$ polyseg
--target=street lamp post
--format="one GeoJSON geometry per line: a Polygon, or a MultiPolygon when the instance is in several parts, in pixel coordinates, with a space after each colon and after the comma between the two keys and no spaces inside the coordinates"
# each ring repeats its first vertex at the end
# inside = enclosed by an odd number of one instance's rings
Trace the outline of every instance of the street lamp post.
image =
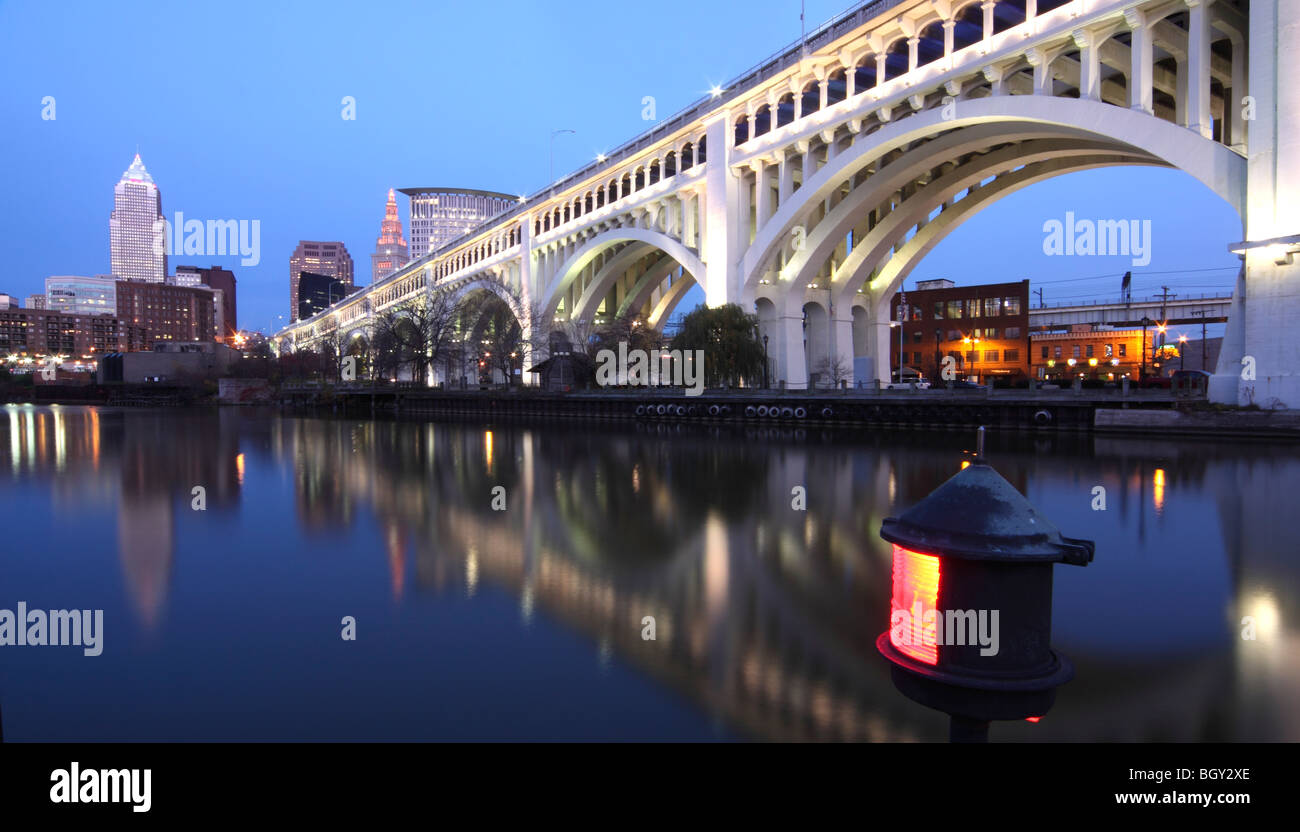
{"type": "Polygon", "coordinates": [[[1188,339],[1185,334],[1179,336],[1178,340],[1179,344],[1180,362],[1180,371],[1185,369],[1185,346],[1188,339]]]}
{"type": "Polygon", "coordinates": [[[899,366],[898,381],[900,385],[903,381],[904,355],[904,323],[906,319],[906,297],[905,292],[899,292],[899,303],[897,314],[899,329],[899,366]]]}
{"type": "Polygon", "coordinates": [[[763,376],[764,380],[764,389],[770,389],[769,372],[768,343],[769,337],[766,333],[762,336],[764,355],[764,372],[763,376]]]}
{"type": "Polygon", "coordinates": [[[981,338],[968,336],[963,339],[964,345],[971,347],[970,351],[970,370],[971,374],[975,375],[978,383],[977,363],[979,356],[978,346],[981,338]]]}
{"type": "Polygon", "coordinates": [[[1167,329],[1166,323],[1162,322],[1157,327],[1157,332],[1159,335],[1159,348],[1153,342],[1153,365],[1157,372],[1157,378],[1163,374],[1163,357],[1164,337],[1167,329]]]}
{"type": "Polygon", "coordinates": [[[554,140],[557,135],[566,134],[576,134],[576,131],[571,129],[559,129],[551,131],[550,138],[550,153],[549,157],[550,161],[549,172],[548,187],[555,181],[553,172],[554,164],[554,156],[553,152],[554,144],[554,140]]]}

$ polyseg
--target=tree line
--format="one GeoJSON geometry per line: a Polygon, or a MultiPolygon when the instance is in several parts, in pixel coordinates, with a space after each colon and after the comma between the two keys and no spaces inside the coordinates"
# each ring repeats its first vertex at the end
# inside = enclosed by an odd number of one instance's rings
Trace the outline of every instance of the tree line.
{"type": "Polygon", "coordinates": [[[527,308],[512,294],[509,301],[485,289],[454,299],[450,292],[435,293],[378,311],[360,330],[340,326],[313,340],[311,347],[281,354],[278,361],[280,378],[336,381],[409,379],[423,382],[435,374],[451,386],[504,378],[507,385],[521,384],[531,368],[557,352],[581,353],[594,361],[603,349],[618,351],[620,342],[632,350],[703,350],[706,386],[758,386],[763,383],[764,346],[759,335],[757,318],[734,303],[711,308],[702,304],[682,317],[673,337],[668,337],[632,314],[605,319],[545,321],[539,308],[527,308]],[[523,309],[523,322],[514,310],[523,309]]]}

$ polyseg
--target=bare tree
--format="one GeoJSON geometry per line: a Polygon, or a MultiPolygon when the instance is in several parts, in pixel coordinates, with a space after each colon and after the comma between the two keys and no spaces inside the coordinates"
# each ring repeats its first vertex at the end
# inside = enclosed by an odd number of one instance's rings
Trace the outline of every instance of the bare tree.
{"type": "Polygon", "coordinates": [[[402,319],[394,308],[390,308],[375,314],[371,328],[371,357],[374,377],[381,378],[394,376],[403,363],[401,336],[397,333],[402,319]]]}
{"type": "Polygon", "coordinates": [[[853,367],[843,356],[838,356],[833,359],[829,357],[822,359],[814,369],[819,374],[819,378],[830,382],[831,387],[836,388],[840,386],[841,382],[849,380],[852,376],[853,367]]]}
{"type": "Polygon", "coordinates": [[[567,340],[573,350],[593,358],[600,349],[598,335],[600,328],[591,319],[570,319],[556,322],[551,327],[551,331],[561,333],[567,340]]]}
{"type": "Polygon", "coordinates": [[[322,360],[321,373],[328,373],[333,381],[342,380],[345,362],[348,339],[343,329],[337,326],[320,336],[317,342],[317,351],[320,355],[322,360]]]}
{"type": "Polygon", "coordinates": [[[423,381],[428,377],[428,371],[443,359],[455,338],[457,318],[455,305],[447,292],[437,292],[388,308],[376,315],[374,321],[374,345],[377,369],[397,371],[404,367],[409,368],[412,380],[423,381]]]}

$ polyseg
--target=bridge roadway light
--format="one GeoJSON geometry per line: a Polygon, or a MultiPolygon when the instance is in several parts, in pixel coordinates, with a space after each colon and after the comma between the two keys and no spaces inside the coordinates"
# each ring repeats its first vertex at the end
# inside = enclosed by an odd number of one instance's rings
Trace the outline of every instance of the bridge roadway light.
{"type": "Polygon", "coordinates": [[[713,85],[710,90],[711,97],[715,99],[721,96],[724,91],[722,87],[717,85],[713,85]]]}
{"type": "Polygon", "coordinates": [[[994,720],[1038,720],[1053,706],[1056,688],[1073,678],[1072,664],[1050,647],[1053,571],[1056,563],[1084,566],[1094,559],[1095,543],[1066,537],[986,462],[983,452],[984,428],[979,428],[975,459],[901,516],[884,519],[878,534],[892,545],[892,583],[890,628],[876,639],[876,648],[890,663],[894,686],[911,700],[949,714],[951,741],[987,741],[988,723],[994,720]],[[996,651],[991,649],[990,633],[996,636],[996,651]],[[970,616],[986,621],[982,629],[970,616]]]}
{"type": "Polygon", "coordinates": [[[1249,251],[1260,250],[1267,256],[1274,260],[1276,265],[1292,265],[1294,254],[1300,252],[1300,234],[1255,241],[1242,241],[1228,245],[1229,251],[1244,257],[1249,251]]]}

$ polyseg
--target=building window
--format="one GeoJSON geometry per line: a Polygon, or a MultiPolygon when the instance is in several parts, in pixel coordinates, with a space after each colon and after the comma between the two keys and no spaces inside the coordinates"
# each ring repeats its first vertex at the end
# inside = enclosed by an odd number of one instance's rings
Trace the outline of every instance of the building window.
{"type": "Polygon", "coordinates": [[[944,303],[940,301],[934,303],[933,310],[933,315],[936,320],[944,318],[944,303]]]}
{"type": "Polygon", "coordinates": [[[1125,343],[1119,343],[1119,357],[1126,357],[1127,352],[1125,343]]]}
{"type": "Polygon", "coordinates": [[[1077,359],[1081,357],[1081,349],[1080,345],[1072,345],[1072,357],[1077,359]]]}
{"type": "Polygon", "coordinates": [[[923,343],[923,334],[920,330],[913,332],[913,343],[918,344],[923,343]]]}
{"type": "Polygon", "coordinates": [[[984,337],[988,339],[995,339],[999,338],[999,328],[994,327],[984,329],[984,337]]]}
{"type": "Polygon", "coordinates": [[[1005,331],[1005,337],[1008,339],[1017,339],[1021,337],[1021,327],[1008,327],[1005,331]]]}
{"type": "Polygon", "coordinates": [[[988,298],[984,299],[984,317],[996,317],[1000,314],[1001,298],[988,298]]]}
{"type": "Polygon", "coordinates": [[[966,362],[970,363],[976,361],[977,351],[973,350],[966,351],[965,358],[966,362]]]}
{"type": "Polygon", "coordinates": [[[1019,349],[1009,349],[1004,351],[1004,361],[1010,363],[1019,361],[1019,349]]]}
{"type": "Polygon", "coordinates": [[[1049,356],[1049,350],[1048,346],[1044,345],[1041,349],[1041,358],[1046,360],[1049,356]]]}
{"type": "Polygon", "coordinates": [[[1113,345],[1109,343],[1104,345],[1104,358],[1111,358],[1113,355],[1113,345]]]}
{"type": "Polygon", "coordinates": [[[1086,347],[1086,356],[1090,358],[1094,356],[1094,345],[1089,343],[1086,347]]]}
{"type": "Polygon", "coordinates": [[[1053,347],[1053,356],[1056,360],[1062,358],[1062,345],[1057,345],[1053,347]]]}
{"type": "Polygon", "coordinates": [[[922,358],[922,354],[919,352],[913,352],[913,364],[920,365],[922,358]]]}
{"type": "Polygon", "coordinates": [[[958,319],[962,318],[962,302],[957,300],[947,302],[947,317],[951,319],[958,319]]]}
{"type": "Polygon", "coordinates": [[[966,317],[971,318],[975,318],[979,317],[979,299],[968,299],[965,305],[966,317]]]}
{"type": "Polygon", "coordinates": [[[1019,297],[1006,297],[1003,302],[1003,311],[1005,315],[1011,316],[1021,314],[1021,305],[1019,297]]]}
{"type": "Polygon", "coordinates": [[[984,350],[984,361],[989,362],[999,362],[999,350],[984,350]]]}

